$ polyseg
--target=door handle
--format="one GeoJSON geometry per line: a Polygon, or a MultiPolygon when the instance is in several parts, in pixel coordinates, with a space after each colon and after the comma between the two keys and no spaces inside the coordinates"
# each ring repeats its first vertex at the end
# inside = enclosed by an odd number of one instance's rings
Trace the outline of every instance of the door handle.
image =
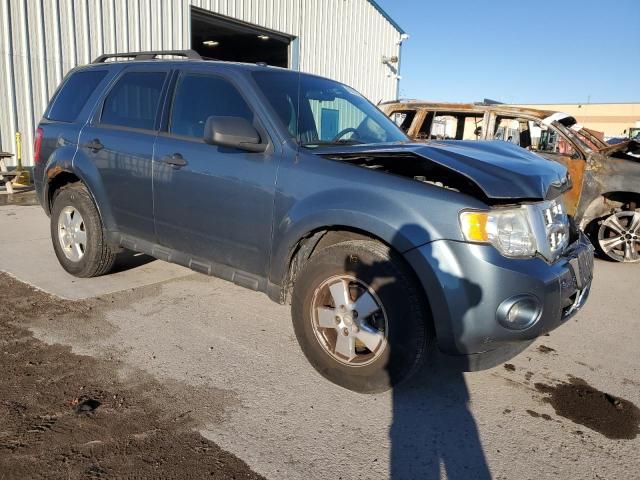
{"type": "Polygon", "coordinates": [[[170,165],[174,168],[179,168],[184,166],[188,163],[183,157],[180,153],[175,153],[172,155],[168,155],[163,158],[163,160],[165,163],[170,165]]]}
{"type": "Polygon", "coordinates": [[[85,145],[85,147],[95,152],[96,152],[104,148],[104,146],[100,141],[100,140],[96,138],[91,141],[85,145]]]}

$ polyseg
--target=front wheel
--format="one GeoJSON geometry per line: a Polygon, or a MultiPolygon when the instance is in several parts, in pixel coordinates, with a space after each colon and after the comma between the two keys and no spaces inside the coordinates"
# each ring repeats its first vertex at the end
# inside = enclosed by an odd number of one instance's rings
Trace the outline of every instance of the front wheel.
{"type": "Polygon", "coordinates": [[[297,277],[292,298],[292,314],[295,333],[305,355],[316,370],[329,380],[348,389],[363,393],[381,392],[409,378],[418,368],[425,353],[428,321],[426,316],[427,308],[413,275],[402,259],[387,247],[375,241],[354,240],[340,243],[323,249],[312,257],[297,277]]]}

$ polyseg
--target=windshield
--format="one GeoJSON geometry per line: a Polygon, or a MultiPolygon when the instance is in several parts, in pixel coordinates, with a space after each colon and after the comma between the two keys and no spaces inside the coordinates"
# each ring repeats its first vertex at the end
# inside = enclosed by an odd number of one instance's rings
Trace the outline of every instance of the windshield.
{"type": "Polygon", "coordinates": [[[385,115],[361,95],[351,88],[337,82],[307,75],[299,75],[284,71],[253,72],[254,80],[291,136],[299,145],[311,148],[324,145],[372,144],[403,141],[409,140],[404,133],[385,115]]]}

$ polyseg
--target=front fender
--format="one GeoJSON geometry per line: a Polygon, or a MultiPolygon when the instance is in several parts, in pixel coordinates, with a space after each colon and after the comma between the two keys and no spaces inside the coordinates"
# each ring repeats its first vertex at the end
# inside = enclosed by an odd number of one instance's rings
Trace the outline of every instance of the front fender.
{"type": "Polygon", "coordinates": [[[315,231],[325,229],[355,229],[381,239],[399,252],[404,252],[437,239],[443,238],[443,234],[416,209],[391,197],[386,197],[382,194],[350,189],[336,189],[318,193],[298,202],[283,215],[274,230],[274,244],[269,278],[272,283],[281,284],[286,276],[291,255],[300,240],[315,231]]]}
{"type": "Polygon", "coordinates": [[[585,228],[590,221],[609,212],[614,207],[608,204],[606,197],[610,195],[625,192],[633,194],[640,194],[640,162],[610,157],[599,156],[592,160],[592,164],[585,174],[580,205],[576,217],[581,228],[585,228]]]}

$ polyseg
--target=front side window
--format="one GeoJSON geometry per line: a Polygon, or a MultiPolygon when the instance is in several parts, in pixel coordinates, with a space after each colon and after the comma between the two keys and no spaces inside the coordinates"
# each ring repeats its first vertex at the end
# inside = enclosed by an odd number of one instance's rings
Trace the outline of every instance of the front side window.
{"type": "Polygon", "coordinates": [[[100,122],[107,125],[150,130],[154,129],[156,117],[158,111],[162,89],[166,76],[165,72],[130,72],[124,74],[117,82],[106,98],[104,103],[100,122]]]}
{"type": "Polygon", "coordinates": [[[541,152],[552,153],[556,153],[562,155],[574,157],[578,155],[577,154],[573,146],[562,134],[552,127],[541,124],[536,124],[540,132],[540,136],[537,145],[537,150],[541,152]]]}
{"type": "Polygon", "coordinates": [[[320,145],[345,144],[368,144],[407,141],[408,139],[388,117],[353,89],[337,82],[326,79],[289,72],[269,71],[253,72],[253,77],[259,89],[266,98],[282,124],[293,138],[302,146],[313,148],[320,145]]]}
{"type": "Polygon", "coordinates": [[[198,74],[187,74],[182,76],[177,85],[172,107],[169,128],[171,134],[199,138],[204,137],[204,129],[207,119],[211,116],[219,116],[242,117],[253,123],[254,117],[253,113],[244,99],[233,85],[223,78],[198,74]]]}

